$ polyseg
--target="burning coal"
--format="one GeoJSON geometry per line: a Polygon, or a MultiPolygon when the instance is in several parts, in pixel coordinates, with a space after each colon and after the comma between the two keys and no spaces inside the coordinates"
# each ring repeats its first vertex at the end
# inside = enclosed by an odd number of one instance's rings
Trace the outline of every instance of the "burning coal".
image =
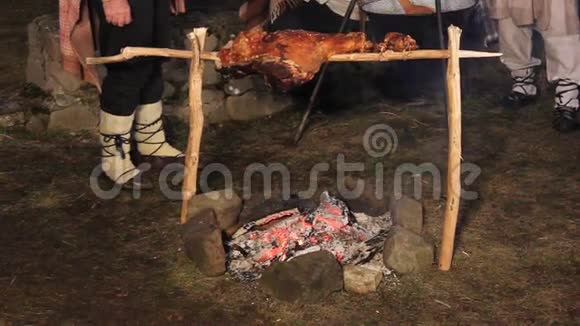
{"type": "Polygon", "coordinates": [[[370,261],[381,248],[386,235],[392,224],[389,216],[371,217],[364,214],[353,214],[342,201],[324,192],[321,197],[321,201],[318,207],[312,211],[301,211],[297,208],[276,213],[259,220],[251,222],[243,226],[232,238],[227,244],[229,248],[228,259],[228,272],[237,279],[248,281],[260,278],[262,271],[275,261],[287,261],[295,257],[308,253],[321,250],[327,250],[334,254],[338,261],[342,264],[362,264],[370,261]]]}

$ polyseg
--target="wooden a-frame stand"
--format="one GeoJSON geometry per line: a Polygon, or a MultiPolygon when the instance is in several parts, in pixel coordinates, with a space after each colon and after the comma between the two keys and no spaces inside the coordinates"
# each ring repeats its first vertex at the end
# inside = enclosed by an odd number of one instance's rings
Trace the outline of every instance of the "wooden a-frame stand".
{"type": "MultiPolygon", "coordinates": [[[[332,56],[328,61],[339,62],[362,61],[383,61],[433,59],[448,59],[447,69],[448,121],[449,137],[447,170],[447,193],[441,240],[439,251],[439,270],[448,271],[451,265],[460,199],[461,186],[460,182],[461,168],[461,99],[460,58],[480,58],[501,56],[500,52],[496,53],[460,50],[461,29],[451,25],[448,30],[449,41],[448,50],[419,50],[406,52],[366,53],[343,54],[332,56]]],[[[154,56],[191,59],[189,79],[189,102],[190,110],[189,133],[185,164],[185,173],[182,192],[183,199],[181,211],[181,224],[186,222],[189,200],[196,193],[199,155],[204,119],[202,108],[202,92],[203,60],[215,61],[219,67],[219,58],[215,52],[203,52],[207,32],[207,28],[196,28],[189,35],[192,45],[192,51],[182,50],[151,48],[126,48],[118,55],[110,57],[88,58],[86,64],[102,64],[126,61],[132,58],[142,56],[154,56]]]]}

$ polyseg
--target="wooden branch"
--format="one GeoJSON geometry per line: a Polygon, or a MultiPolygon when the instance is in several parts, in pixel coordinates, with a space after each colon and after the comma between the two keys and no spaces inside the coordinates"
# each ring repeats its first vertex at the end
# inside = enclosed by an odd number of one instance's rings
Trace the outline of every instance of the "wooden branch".
{"type": "MultiPolygon", "coordinates": [[[[138,57],[144,57],[151,56],[186,59],[192,59],[193,55],[192,51],[186,50],[180,50],[164,48],[134,47],[127,47],[122,49],[120,54],[114,56],[104,57],[90,57],[86,59],[86,64],[93,65],[115,63],[126,61],[138,57]]],[[[217,56],[217,52],[201,52],[201,60],[219,61],[219,57],[217,56]]]]}
{"type": "MultiPolygon", "coordinates": [[[[400,52],[366,53],[341,54],[330,57],[329,61],[335,62],[359,61],[357,62],[374,61],[416,60],[419,59],[444,59],[449,58],[449,50],[414,50],[416,51],[400,52]]],[[[192,52],[187,50],[180,50],[160,48],[128,47],[122,50],[120,54],[114,56],[106,57],[87,58],[86,63],[91,65],[123,62],[136,57],[151,56],[167,57],[185,59],[192,59],[192,52]]],[[[484,58],[499,57],[502,53],[459,50],[459,58],[484,58]]],[[[217,52],[201,52],[201,59],[206,60],[219,62],[219,58],[217,52]]]]}
{"type": "Polygon", "coordinates": [[[449,47],[450,57],[448,63],[447,77],[448,93],[448,122],[449,134],[447,174],[447,196],[439,256],[439,269],[443,271],[448,271],[451,266],[460,201],[461,184],[460,180],[461,172],[461,92],[459,54],[461,29],[451,25],[448,30],[449,36],[449,47]]]}
{"type": "Polygon", "coordinates": [[[207,32],[207,28],[195,28],[189,36],[192,44],[191,58],[192,56],[189,78],[189,107],[190,107],[188,143],[185,161],[185,172],[182,190],[181,225],[187,221],[187,216],[189,201],[197,190],[197,179],[200,147],[203,129],[204,119],[202,108],[202,82],[203,76],[202,51],[204,47],[207,32]]]}

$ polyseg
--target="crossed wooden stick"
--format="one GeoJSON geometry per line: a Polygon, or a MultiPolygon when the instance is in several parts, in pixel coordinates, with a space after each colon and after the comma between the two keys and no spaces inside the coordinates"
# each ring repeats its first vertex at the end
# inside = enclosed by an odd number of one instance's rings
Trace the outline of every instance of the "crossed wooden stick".
{"type": "MultiPolygon", "coordinates": [[[[372,61],[376,62],[385,61],[431,59],[448,59],[447,69],[448,121],[449,131],[448,135],[447,192],[441,243],[439,250],[439,270],[448,271],[451,265],[460,200],[461,186],[460,180],[461,170],[461,102],[460,58],[482,58],[499,57],[502,53],[496,53],[460,50],[461,29],[452,25],[448,29],[449,42],[447,50],[420,50],[404,52],[367,53],[342,54],[333,56],[328,60],[333,62],[372,61]]],[[[196,28],[188,36],[192,43],[192,51],[158,48],[127,47],[123,49],[120,54],[108,57],[88,58],[86,64],[105,64],[126,61],[136,57],[151,56],[191,59],[189,79],[189,104],[190,108],[189,133],[185,164],[185,173],[182,191],[181,224],[186,222],[189,201],[197,190],[197,180],[199,156],[204,119],[202,108],[202,83],[203,69],[202,60],[216,61],[216,66],[220,67],[220,61],[216,52],[203,52],[207,32],[207,28],[196,28]]]]}

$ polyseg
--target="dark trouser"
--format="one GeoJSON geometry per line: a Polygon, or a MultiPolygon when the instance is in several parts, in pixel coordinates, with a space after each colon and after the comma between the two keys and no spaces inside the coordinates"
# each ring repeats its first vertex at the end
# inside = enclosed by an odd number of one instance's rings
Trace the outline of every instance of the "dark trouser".
{"type": "MultiPolygon", "coordinates": [[[[289,9],[274,21],[268,28],[269,31],[274,31],[290,29],[300,29],[310,31],[325,33],[337,33],[340,27],[344,17],[335,13],[325,5],[322,5],[315,1],[311,1],[301,5],[297,8],[289,9]]],[[[319,96],[321,107],[336,109],[351,105],[340,92],[349,86],[343,79],[344,76],[349,74],[353,68],[353,64],[342,63],[330,65],[320,91],[319,96]]],[[[292,90],[290,94],[306,99],[309,97],[313,90],[317,77],[309,82],[292,90]]],[[[359,31],[360,25],[358,21],[350,20],[347,24],[344,32],[348,32],[359,31]]],[[[356,98],[356,96],[352,96],[348,98],[356,98]]]]}
{"type": "MultiPolygon", "coordinates": [[[[91,8],[96,11],[100,21],[98,33],[98,47],[102,56],[109,56],[119,54],[122,48],[129,46],[142,47],[168,47],[170,31],[170,17],[169,0],[129,0],[131,8],[132,23],[123,27],[117,27],[107,23],[103,10],[101,0],[91,0],[91,8]]],[[[162,70],[161,66],[162,58],[138,58],[125,62],[107,65],[107,75],[103,81],[101,99],[102,110],[114,115],[128,116],[132,114],[139,105],[155,103],[161,99],[163,89],[162,70]]]]}
{"type": "MultiPolygon", "coordinates": [[[[299,29],[324,33],[337,33],[344,17],[336,14],[325,5],[322,5],[315,1],[311,1],[296,8],[289,9],[274,21],[269,28],[270,31],[290,29],[299,29]]],[[[344,32],[354,31],[358,30],[359,25],[358,21],[350,20],[344,32]]]]}
{"type": "MultiPolygon", "coordinates": [[[[384,84],[389,85],[389,89],[385,91],[389,96],[398,96],[406,98],[411,98],[422,95],[430,95],[434,92],[439,94],[442,90],[443,76],[440,62],[435,60],[422,61],[422,60],[399,62],[389,66],[395,70],[385,75],[384,84]]],[[[421,49],[439,49],[439,40],[436,15],[416,16],[369,14],[368,30],[370,38],[376,42],[382,40],[387,32],[398,32],[412,36],[417,42],[421,49]]],[[[481,37],[476,28],[473,28],[475,8],[471,7],[463,10],[443,14],[444,42],[445,48],[447,44],[447,27],[452,24],[461,27],[464,31],[462,38],[462,49],[474,48],[481,37]]]]}

